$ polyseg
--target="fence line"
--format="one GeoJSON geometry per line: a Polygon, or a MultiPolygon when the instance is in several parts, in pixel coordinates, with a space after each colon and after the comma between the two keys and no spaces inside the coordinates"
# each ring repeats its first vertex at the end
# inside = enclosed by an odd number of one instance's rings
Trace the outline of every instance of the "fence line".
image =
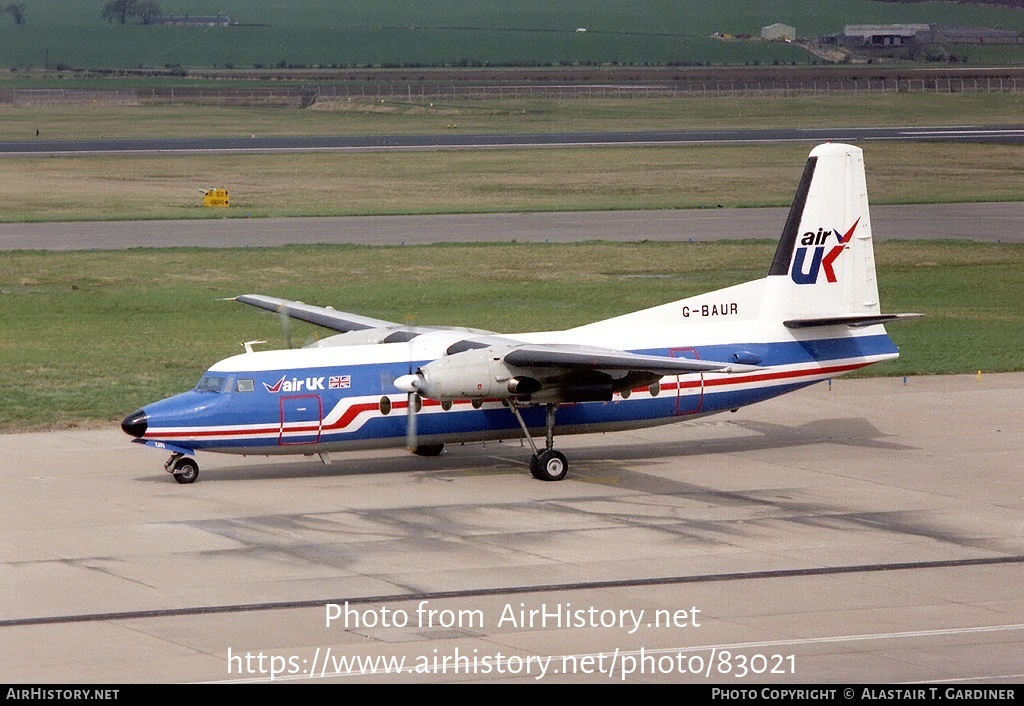
{"type": "Polygon", "coordinates": [[[739,96],[825,96],[838,93],[1015,93],[1024,91],[1024,78],[980,78],[844,79],[796,81],[726,81],[641,85],[582,85],[548,86],[471,85],[461,84],[439,85],[413,84],[329,85],[315,87],[318,100],[340,99],[404,99],[419,102],[431,100],[488,100],[552,98],[583,99],[678,98],[739,96]]]}
{"type": "Polygon", "coordinates": [[[964,78],[837,79],[789,81],[691,81],[666,84],[629,85],[562,85],[558,86],[443,84],[384,84],[287,86],[270,88],[199,88],[189,87],[132,89],[0,89],[0,104],[20,106],[37,105],[122,105],[167,104],[248,105],[304,107],[318,101],[400,101],[420,103],[454,101],[540,99],[580,99],[621,100],[646,98],[679,99],[711,97],[772,97],[825,96],[844,93],[1024,93],[1024,79],[995,77],[964,78]]]}

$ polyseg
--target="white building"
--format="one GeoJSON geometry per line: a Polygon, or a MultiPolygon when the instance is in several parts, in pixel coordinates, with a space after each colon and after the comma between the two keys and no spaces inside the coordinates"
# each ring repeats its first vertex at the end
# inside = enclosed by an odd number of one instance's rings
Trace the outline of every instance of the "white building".
{"type": "Polygon", "coordinates": [[[774,23],[761,29],[761,38],[766,40],[775,41],[791,41],[796,39],[796,30],[794,27],[780,23],[774,23]]]}

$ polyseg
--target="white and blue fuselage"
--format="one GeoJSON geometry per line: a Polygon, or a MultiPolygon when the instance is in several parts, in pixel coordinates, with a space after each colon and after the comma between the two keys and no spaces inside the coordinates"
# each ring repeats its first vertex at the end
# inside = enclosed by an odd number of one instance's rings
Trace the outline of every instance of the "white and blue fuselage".
{"type": "MultiPolygon", "coordinates": [[[[394,381],[439,357],[459,336],[438,331],[403,343],[245,353],[213,365],[194,390],[146,406],[147,428],[141,440],[163,443],[163,447],[252,455],[336,452],[353,449],[400,447],[406,444],[408,396],[395,388],[394,381]]],[[[829,336],[697,345],[683,338],[660,347],[632,351],[657,356],[733,361],[758,369],[740,373],[703,372],[663,377],[656,383],[614,393],[611,400],[560,404],[557,413],[558,433],[604,432],[674,422],[742,407],[896,356],[898,351],[880,325],[853,335],[834,332],[829,336]]],[[[520,437],[522,432],[507,403],[498,399],[466,398],[447,400],[423,399],[417,415],[418,440],[423,445],[520,437]]],[[[546,423],[544,407],[522,407],[523,419],[534,434],[543,435],[546,423]]],[[[515,339],[549,342],[564,337],[532,334],[515,339]]]]}

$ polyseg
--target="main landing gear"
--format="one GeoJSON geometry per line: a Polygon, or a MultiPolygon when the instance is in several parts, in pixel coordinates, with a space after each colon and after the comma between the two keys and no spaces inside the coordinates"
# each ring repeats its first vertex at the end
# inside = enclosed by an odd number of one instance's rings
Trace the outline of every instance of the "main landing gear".
{"type": "Polygon", "coordinates": [[[193,483],[198,479],[199,473],[199,467],[197,462],[193,459],[181,453],[172,453],[172,455],[164,465],[165,470],[173,474],[174,479],[181,484],[189,484],[193,483]]]}
{"type": "Polygon", "coordinates": [[[564,479],[568,470],[568,462],[565,456],[561,452],[551,449],[546,449],[545,451],[532,455],[530,462],[531,473],[536,479],[547,481],[556,481],[564,479]]]}
{"type": "Polygon", "coordinates": [[[553,449],[553,434],[557,404],[550,403],[546,405],[546,445],[544,451],[539,451],[534,442],[515,402],[511,400],[509,406],[523,430],[526,439],[534,452],[530,462],[531,473],[536,479],[546,481],[560,481],[566,477],[568,469],[568,462],[565,455],[553,449]]]}

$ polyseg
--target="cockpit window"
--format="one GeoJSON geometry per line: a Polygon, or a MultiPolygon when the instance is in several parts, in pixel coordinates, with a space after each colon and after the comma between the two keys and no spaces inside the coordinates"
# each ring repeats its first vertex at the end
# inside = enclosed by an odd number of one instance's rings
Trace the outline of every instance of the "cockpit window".
{"type": "Polygon", "coordinates": [[[198,392],[211,392],[220,393],[225,391],[228,382],[228,378],[224,377],[209,375],[205,375],[199,382],[195,389],[198,392]]]}
{"type": "Polygon", "coordinates": [[[238,379],[236,383],[236,390],[241,393],[254,392],[254,379],[238,379]]]}

